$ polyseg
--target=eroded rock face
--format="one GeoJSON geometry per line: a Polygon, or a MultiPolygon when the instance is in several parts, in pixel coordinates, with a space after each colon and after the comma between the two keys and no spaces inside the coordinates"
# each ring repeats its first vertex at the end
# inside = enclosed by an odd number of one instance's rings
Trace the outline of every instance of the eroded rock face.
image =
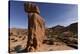
{"type": "Polygon", "coordinates": [[[40,14],[40,10],[39,10],[38,6],[35,5],[37,4],[31,3],[26,3],[25,2],[24,7],[25,12],[31,13],[35,13],[40,14]]]}
{"type": "Polygon", "coordinates": [[[30,3],[26,4],[26,2],[24,6],[25,8],[25,12],[29,13],[28,14],[28,36],[27,47],[27,51],[38,51],[40,47],[41,49],[42,46],[42,42],[45,35],[45,22],[43,18],[39,15],[40,13],[38,6],[34,5],[36,4],[30,3]]]}

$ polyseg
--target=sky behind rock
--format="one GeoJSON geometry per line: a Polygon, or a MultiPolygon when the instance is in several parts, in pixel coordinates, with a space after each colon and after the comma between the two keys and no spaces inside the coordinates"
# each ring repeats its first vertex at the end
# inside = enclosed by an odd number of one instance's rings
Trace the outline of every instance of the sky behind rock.
{"type": "MultiPolygon", "coordinates": [[[[41,11],[40,15],[45,19],[45,23],[46,27],[52,27],[58,25],[67,26],[72,23],[74,23],[78,21],[78,8],[76,4],[65,4],[51,3],[36,3],[36,5],[38,5],[40,9],[40,13],[41,11]]],[[[28,20],[27,13],[25,13],[24,8],[24,2],[20,1],[10,1],[10,6],[9,4],[10,12],[9,16],[11,17],[9,17],[10,21],[10,28],[27,28],[28,26],[28,20]]]]}

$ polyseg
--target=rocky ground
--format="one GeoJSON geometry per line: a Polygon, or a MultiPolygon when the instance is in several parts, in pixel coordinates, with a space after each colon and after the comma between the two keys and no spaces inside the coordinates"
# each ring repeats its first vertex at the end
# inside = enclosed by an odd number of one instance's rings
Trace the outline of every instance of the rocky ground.
{"type": "MultiPolygon", "coordinates": [[[[12,53],[16,53],[21,51],[25,49],[27,45],[27,36],[28,32],[27,34],[27,29],[20,29],[12,28],[14,29],[10,29],[9,42],[9,52],[12,53]]],[[[44,39],[42,47],[38,50],[37,49],[38,52],[47,51],[55,51],[68,50],[72,50],[77,49],[66,44],[68,43],[65,43],[66,41],[64,43],[63,39],[57,38],[56,39],[56,35],[54,35],[54,37],[52,39],[50,38],[49,37],[44,39]]],[[[73,46],[73,43],[72,44],[73,46]]],[[[77,44],[76,43],[76,45],[77,45],[77,44]]]]}
{"type": "Polygon", "coordinates": [[[9,43],[9,51],[11,52],[15,52],[23,50],[26,46],[27,40],[27,31],[26,33],[27,29],[25,32],[25,29],[18,29],[14,28],[10,30],[9,43]]]}

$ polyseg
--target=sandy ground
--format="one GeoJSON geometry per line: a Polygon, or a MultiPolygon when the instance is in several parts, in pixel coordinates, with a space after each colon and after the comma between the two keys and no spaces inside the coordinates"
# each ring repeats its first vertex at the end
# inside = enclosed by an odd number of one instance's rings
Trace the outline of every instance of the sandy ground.
{"type": "MultiPolygon", "coordinates": [[[[11,53],[9,54],[16,54],[14,53],[18,50],[22,50],[26,48],[27,44],[27,35],[21,35],[23,34],[19,35],[14,35],[14,34],[10,36],[10,41],[9,39],[10,43],[10,46],[9,44],[11,53]],[[16,49],[16,50],[15,51],[15,49],[16,49]]],[[[53,45],[43,44],[42,44],[41,48],[37,49],[36,52],[40,52],[53,51],[58,51],[69,50],[73,50],[75,49],[71,47],[66,45],[64,42],[58,41],[59,42],[54,41],[53,43],[55,43],[53,45]]],[[[26,53],[27,53],[27,52],[26,51],[26,53]]]]}
{"type": "Polygon", "coordinates": [[[56,51],[69,50],[74,50],[74,48],[70,47],[65,44],[59,43],[60,44],[48,45],[44,44],[41,46],[43,47],[38,50],[39,52],[48,51],[56,51]]]}

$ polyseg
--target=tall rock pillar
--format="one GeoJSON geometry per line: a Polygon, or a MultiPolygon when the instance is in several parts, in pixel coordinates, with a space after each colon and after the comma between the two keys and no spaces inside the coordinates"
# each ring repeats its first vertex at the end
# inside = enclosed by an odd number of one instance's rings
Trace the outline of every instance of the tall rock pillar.
{"type": "Polygon", "coordinates": [[[28,13],[28,36],[27,47],[27,51],[38,51],[42,46],[42,42],[44,38],[45,34],[45,23],[44,19],[40,16],[40,11],[38,6],[33,3],[25,3],[24,6],[25,12],[28,13]]]}

